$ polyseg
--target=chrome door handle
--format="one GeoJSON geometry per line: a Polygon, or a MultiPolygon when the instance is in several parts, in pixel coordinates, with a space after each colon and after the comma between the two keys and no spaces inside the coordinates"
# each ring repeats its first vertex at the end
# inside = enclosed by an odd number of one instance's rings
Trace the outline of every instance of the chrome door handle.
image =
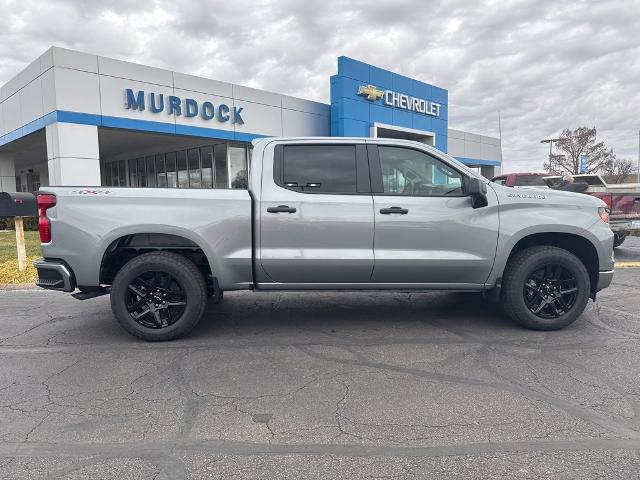
{"type": "Polygon", "coordinates": [[[276,207],[268,207],[267,210],[268,213],[295,213],[298,209],[294,208],[284,205],[280,205],[276,207]]]}
{"type": "Polygon", "coordinates": [[[398,214],[403,215],[409,213],[409,210],[401,207],[397,207],[393,207],[380,209],[380,213],[383,214],[389,215],[390,214],[398,214]]]}

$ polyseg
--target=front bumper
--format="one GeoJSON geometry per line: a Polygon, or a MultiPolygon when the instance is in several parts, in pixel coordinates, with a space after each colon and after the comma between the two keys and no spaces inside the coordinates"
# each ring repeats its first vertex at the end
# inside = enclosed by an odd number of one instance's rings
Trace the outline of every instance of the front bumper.
{"type": "Polygon", "coordinates": [[[35,284],[40,287],[46,289],[68,292],[73,292],[76,287],[75,278],[71,269],[63,262],[59,260],[50,259],[40,259],[33,262],[34,267],[38,270],[38,278],[35,284]]]}
{"type": "Polygon", "coordinates": [[[598,282],[596,288],[596,292],[600,291],[610,286],[613,278],[614,270],[608,271],[600,271],[598,277],[598,282]]]}

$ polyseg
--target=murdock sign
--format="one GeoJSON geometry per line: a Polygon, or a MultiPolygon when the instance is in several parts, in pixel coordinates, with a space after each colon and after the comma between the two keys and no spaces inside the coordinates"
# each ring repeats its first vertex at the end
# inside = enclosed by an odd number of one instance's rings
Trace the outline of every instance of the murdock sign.
{"type": "Polygon", "coordinates": [[[364,97],[368,100],[373,101],[381,101],[386,105],[431,116],[438,117],[440,113],[440,109],[441,105],[426,99],[411,96],[391,90],[381,90],[372,85],[361,85],[358,89],[357,94],[364,97]]]}
{"type": "Polygon", "coordinates": [[[132,89],[125,89],[125,105],[126,109],[143,111],[148,109],[150,112],[158,114],[165,112],[169,115],[182,116],[189,118],[199,116],[205,120],[211,120],[215,119],[220,122],[230,122],[236,124],[245,124],[242,115],[243,107],[229,106],[223,103],[215,105],[211,102],[207,101],[200,103],[193,99],[189,98],[182,98],[171,95],[157,94],[151,91],[147,94],[142,90],[135,91],[132,89]]]}

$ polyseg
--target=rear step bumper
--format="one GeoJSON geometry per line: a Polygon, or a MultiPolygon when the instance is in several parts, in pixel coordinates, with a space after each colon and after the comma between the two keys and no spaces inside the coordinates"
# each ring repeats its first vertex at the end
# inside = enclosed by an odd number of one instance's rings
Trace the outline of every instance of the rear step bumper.
{"type": "Polygon", "coordinates": [[[68,292],[72,292],[76,289],[75,279],[72,271],[64,262],[57,260],[38,259],[33,264],[38,272],[38,278],[35,284],[40,287],[46,289],[68,292]]]}

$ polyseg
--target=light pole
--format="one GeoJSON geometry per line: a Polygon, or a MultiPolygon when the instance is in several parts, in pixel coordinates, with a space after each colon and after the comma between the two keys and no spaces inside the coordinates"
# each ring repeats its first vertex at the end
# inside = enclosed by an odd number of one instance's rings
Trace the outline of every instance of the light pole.
{"type": "Polygon", "coordinates": [[[640,185],[640,131],[639,129],[638,136],[638,161],[637,170],[637,183],[639,183],[640,185]]]}
{"type": "Polygon", "coordinates": [[[552,139],[547,139],[541,140],[541,143],[546,144],[544,143],[548,143],[550,144],[549,157],[549,173],[552,174],[552,150],[553,142],[556,142],[560,140],[560,138],[550,138],[552,139]]]}

